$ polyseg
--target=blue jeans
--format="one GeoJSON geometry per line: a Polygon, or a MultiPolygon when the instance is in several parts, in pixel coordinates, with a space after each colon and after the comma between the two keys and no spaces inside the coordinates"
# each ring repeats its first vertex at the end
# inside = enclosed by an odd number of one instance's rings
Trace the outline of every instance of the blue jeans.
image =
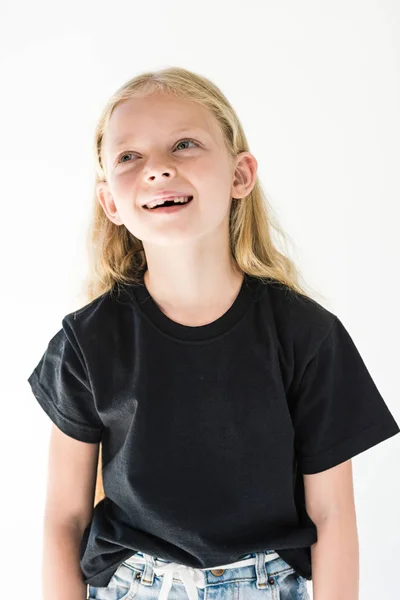
{"type": "Polygon", "coordinates": [[[310,600],[307,588],[307,580],[298,573],[272,550],[244,555],[238,562],[207,569],[196,569],[147,555],[137,551],[119,566],[106,587],[96,587],[89,585],[89,600],[226,600],[232,598],[236,600],[310,600]]]}

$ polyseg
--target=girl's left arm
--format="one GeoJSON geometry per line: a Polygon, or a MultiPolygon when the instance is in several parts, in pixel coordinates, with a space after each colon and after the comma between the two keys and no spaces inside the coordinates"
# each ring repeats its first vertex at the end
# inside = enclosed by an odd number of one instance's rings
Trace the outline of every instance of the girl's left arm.
{"type": "Polygon", "coordinates": [[[318,538],[317,542],[311,546],[313,600],[359,600],[359,550],[353,482],[352,464],[350,460],[319,473],[304,475],[305,496],[307,513],[316,525],[318,538]]]}

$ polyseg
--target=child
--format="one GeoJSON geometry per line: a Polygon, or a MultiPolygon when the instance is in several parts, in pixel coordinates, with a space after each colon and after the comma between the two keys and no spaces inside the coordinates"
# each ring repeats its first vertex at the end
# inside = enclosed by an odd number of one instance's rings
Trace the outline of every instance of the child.
{"type": "MultiPolygon", "coordinates": [[[[309,296],[299,282],[295,265],[273,245],[272,228],[284,235],[274,220],[257,176],[257,165],[235,111],[218,88],[205,78],[181,68],[170,68],[154,73],[144,73],[123,85],[108,103],[98,124],[95,140],[97,175],[90,249],[92,270],[89,285],[89,303],[66,316],[28,380],[38,401],[55,424],[54,435],[58,440],[51,475],[62,482],[63,495],[47,523],[48,536],[58,520],[79,526],[79,547],[71,545],[92,600],[167,599],[197,599],[213,592],[217,599],[240,593],[242,599],[255,599],[268,589],[274,598],[308,598],[306,581],[312,579],[311,546],[317,542],[320,516],[335,508],[335,496],[320,493],[322,478],[331,483],[341,464],[348,470],[351,458],[400,432],[348,332],[338,317],[309,296]],[[93,506],[95,472],[100,444],[104,496],[93,506]]],[[[47,505],[56,503],[56,490],[47,505]]]]}

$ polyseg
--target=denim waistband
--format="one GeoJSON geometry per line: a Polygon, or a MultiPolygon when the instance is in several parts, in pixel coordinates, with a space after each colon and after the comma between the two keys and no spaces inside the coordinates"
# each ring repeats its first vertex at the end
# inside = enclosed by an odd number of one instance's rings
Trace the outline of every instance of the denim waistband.
{"type": "Polygon", "coordinates": [[[163,582],[158,600],[167,600],[169,592],[172,586],[173,578],[179,578],[185,586],[189,600],[198,600],[198,593],[197,588],[204,588],[206,584],[205,571],[223,570],[234,568],[238,568],[251,565],[256,565],[257,577],[257,587],[265,588],[267,577],[265,567],[261,568],[267,562],[280,557],[274,550],[269,550],[262,552],[250,553],[231,563],[205,568],[195,568],[155,557],[139,552],[137,552],[123,562],[127,564],[133,566],[140,564],[146,565],[143,576],[142,582],[147,585],[151,585],[154,574],[158,576],[163,576],[163,582]]]}

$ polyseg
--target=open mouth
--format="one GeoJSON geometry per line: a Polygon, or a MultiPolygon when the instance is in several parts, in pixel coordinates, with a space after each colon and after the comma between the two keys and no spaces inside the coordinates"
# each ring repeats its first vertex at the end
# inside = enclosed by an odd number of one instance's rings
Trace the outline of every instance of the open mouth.
{"type": "Polygon", "coordinates": [[[167,200],[162,204],[160,204],[152,208],[149,207],[145,205],[144,206],[145,209],[153,211],[161,211],[167,209],[171,210],[172,209],[177,209],[182,208],[187,205],[193,200],[193,196],[188,196],[187,200],[184,202],[176,202],[173,200],[167,200]]]}

